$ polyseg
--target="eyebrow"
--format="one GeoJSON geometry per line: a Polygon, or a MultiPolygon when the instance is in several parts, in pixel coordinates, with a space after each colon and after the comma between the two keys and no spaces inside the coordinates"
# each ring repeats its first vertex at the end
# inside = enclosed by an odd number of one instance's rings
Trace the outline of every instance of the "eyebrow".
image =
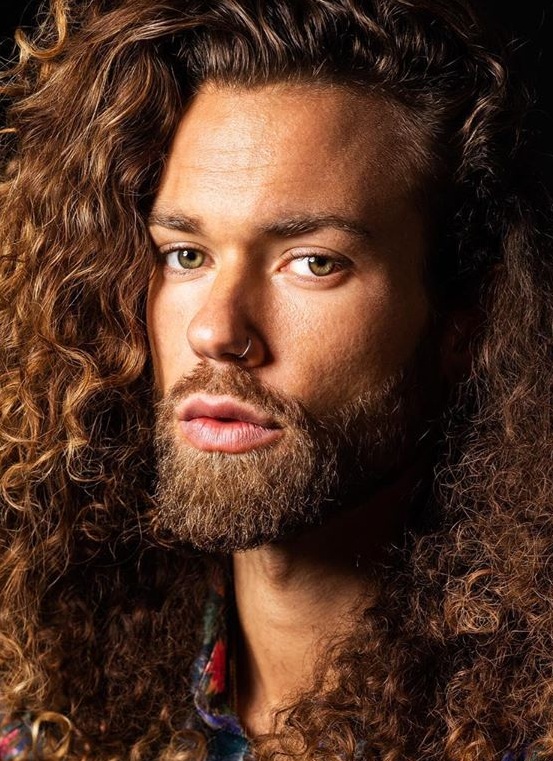
{"type": "MultiPolygon", "coordinates": [[[[262,225],[257,228],[258,233],[263,235],[289,238],[318,231],[327,228],[336,229],[356,236],[365,241],[373,238],[371,231],[357,220],[348,218],[338,214],[317,213],[313,214],[291,216],[262,225]]],[[[182,233],[200,235],[204,232],[199,219],[177,212],[166,212],[162,210],[153,210],[148,219],[149,226],[155,225],[182,233]]]]}

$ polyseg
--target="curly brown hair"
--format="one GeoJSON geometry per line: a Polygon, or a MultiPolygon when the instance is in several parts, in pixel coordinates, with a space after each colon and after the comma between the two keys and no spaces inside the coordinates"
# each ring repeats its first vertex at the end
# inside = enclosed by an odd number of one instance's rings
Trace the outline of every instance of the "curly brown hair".
{"type": "Polygon", "coordinates": [[[280,715],[274,736],[257,741],[259,758],[298,754],[305,759],[352,759],[360,739],[366,761],[479,761],[498,758],[509,747],[531,747],[540,759],[553,755],[553,467],[551,425],[553,290],[549,198],[539,182],[522,122],[528,98],[508,73],[506,57],[466,0],[52,0],[51,11],[32,41],[19,35],[20,62],[4,75],[3,93],[11,100],[3,142],[6,156],[1,191],[0,409],[0,543],[0,689],[2,710],[13,717],[26,711],[36,718],[34,758],[185,761],[206,758],[205,739],[185,726],[192,710],[189,677],[205,593],[208,559],[149,538],[146,519],[152,503],[151,378],[144,318],[146,291],[155,260],[145,224],[168,149],[185,104],[206,81],[253,87],[275,81],[319,81],[376,93],[397,103],[419,144],[420,195],[434,238],[427,271],[437,316],[458,304],[477,304],[481,316],[471,370],[447,416],[433,494],[420,525],[380,568],[381,598],[364,611],[353,634],[330,651],[314,688],[280,715]],[[331,691],[320,689],[326,668],[336,672],[331,691]]]}

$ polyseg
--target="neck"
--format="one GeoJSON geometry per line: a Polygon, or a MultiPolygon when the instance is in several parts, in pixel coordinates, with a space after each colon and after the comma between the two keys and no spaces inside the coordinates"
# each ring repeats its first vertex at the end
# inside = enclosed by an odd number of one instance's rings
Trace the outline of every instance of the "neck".
{"type": "Polygon", "coordinates": [[[378,590],[372,570],[382,557],[383,549],[404,532],[418,475],[410,473],[392,486],[382,489],[370,502],[335,516],[324,525],[283,541],[235,555],[233,559],[238,628],[238,712],[246,731],[252,736],[271,731],[275,713],[312,685],[316,674],[316,665],[320,664],[329,645],[346,637],[354,628],[357,617],[376,597],[378,590]]]}

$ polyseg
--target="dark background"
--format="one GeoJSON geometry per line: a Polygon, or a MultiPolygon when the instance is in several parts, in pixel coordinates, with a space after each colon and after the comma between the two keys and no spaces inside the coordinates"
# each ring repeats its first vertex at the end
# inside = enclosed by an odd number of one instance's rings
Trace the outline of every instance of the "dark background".
{"type": "Polygon", "coordinates": [[[35,0],[0,0],[0,55],[4,61],[13,54],[13,34],[16,28],[21,25],[26,26],[32,26],[34,18],[40,3],[35,0]]]}
{"type": "MultiPolygon", "coordinates": [[[[482,5],[498,23],[506,28],[516,50],[516,55],[521,69],[538,95],[535,119],[537,132],[541,135],[540,142],[547,153],[553,153],[553,88],[551,84],[553,77],[553,0],[521,0],[510,2],[506,0],[479,0],[482,5]]],[[[32,27],[35,16],[41,3],[36,0],[0,0],[0,56],[5,62],[14,55],[13,33],[17,26],[32,27]]],[[[3,116],[0,103],[0,122],[3,116]]]]}

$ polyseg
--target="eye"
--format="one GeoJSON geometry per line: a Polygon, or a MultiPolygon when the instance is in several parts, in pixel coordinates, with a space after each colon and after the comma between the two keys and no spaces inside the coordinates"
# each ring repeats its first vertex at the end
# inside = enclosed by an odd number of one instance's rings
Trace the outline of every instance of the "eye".
{"type": "Polygon", "coordinates": [[[206,258],[204,253],[196,249],[189,247],[180,247],[164,253],[166,266],[174,270],[192,270],[201,267],[204,263],[206,258]]]}
{"type": "Polygon", "coordinates": [[[292,259],[289,265],[289,269],[296,274],[302,276],[307,277],[311,276],[322,277],[328,276],[342,269],[342,263],[331,257],[318,254],[317,255],[303,256],[292,259]]]}

